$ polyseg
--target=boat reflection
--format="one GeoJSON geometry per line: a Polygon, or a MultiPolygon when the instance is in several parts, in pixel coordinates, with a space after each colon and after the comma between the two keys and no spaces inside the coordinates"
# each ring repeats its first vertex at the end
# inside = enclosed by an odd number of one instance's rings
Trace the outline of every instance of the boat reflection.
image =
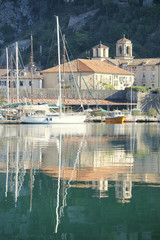
{"type": "Polygon", "coordinates": [[[114,186],[115,190],[115,195],[118,201],[127,202],[132,198],[132,182],[137,182],[159,184],[160,182],[159,170],[160,164],[159,157],[153,155],[151,160],[148,152],[146,157],[148,160],[144,163],[141,159],[141,155],[138,156],[139,148],[144,154],[146,145],[142,140],[142,134],[141,129],[135,131],[136,125],[111,125],[107,128],[101,125],[89,125],[85,124],[77,127],[61,125],[54,126],[24,125],[3,125],[0,126],[1,140],[1,146],[0,155],[1,153],[0,169],[1,173],[6,173],[6,184],[5,197],[9,191],[15,193],[15,203],[16,203],[21,191],[26,172],[30,170],[30,186],[31,192],[34,185],[34,178],[36,171],[40,171],[45,175],[63,182],[63,187],[90,188],[94,190],[93,196],[101,198],[105,197],[109,197],[109,188],[114,186]],[[102,129],[103,127],[103,134],[100,134],[102,129]]]}

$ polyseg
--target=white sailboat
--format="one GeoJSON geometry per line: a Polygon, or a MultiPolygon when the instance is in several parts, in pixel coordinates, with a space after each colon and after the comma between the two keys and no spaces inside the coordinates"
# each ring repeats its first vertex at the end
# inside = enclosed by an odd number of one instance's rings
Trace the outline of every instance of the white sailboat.
{"type": "Polygon", "coordinates": [[[61,93],[61,81],[62,83],[61,76],[60,58],[60,50],[59,33],[59,21],[58,16],[56,16],[57,26],[57,35],[58,53],[58,58],[59,76],[59,106],[60,112],[59,110],[59,115],[52,117],[50,115],[50,122],[48,123],[61,124],[77,124],[85,122],[86,116],[83,112],[79,113],[63,113],[62,110],[62,105],[61,98],[62,100],[61,93]]]}
{"type": "Polygon", "coordinates": [[[83,124],[86,118],[86,114],[84,112],[74,113],[67,113],[62,112],[62,103],[61,84],[62,81],[61,76],[60,57],[60,50],[59,31],[59,23],[58,16],[56,16],[57,24],[57,34],[58,52],[58,58],[59,76],[59,96],[58,98],[59,112],[55,112],[53,113],[49,112],[49,107],[48,109],[46,105],[46,109],[43,108],[43,111],[37,113],[32,111],[32,113],[28,113],[27,115],[23,116],[22,123],[32,123],[59,124],[83,124]]]}

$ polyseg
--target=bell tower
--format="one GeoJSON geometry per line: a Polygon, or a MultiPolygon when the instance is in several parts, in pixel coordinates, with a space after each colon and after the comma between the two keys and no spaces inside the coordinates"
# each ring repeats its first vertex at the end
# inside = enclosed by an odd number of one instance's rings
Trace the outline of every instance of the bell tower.
{"type": "Polygon", "coordinates": [[[129,39],[125,38],[125,35],[123,35],[123,38],[117,41],[116,46],[116,57],[114,58],[120,59],[124,59],[129,60],[135,58],[132,55],[132,43],[129,39]]]}
{"type": "Polygon", "coordinates": [[[108,57],[109,59],[109,47],[106,46],[101,43],[101,40],[99,44],[92,48],[93,50],[93,56],[92,60],[98,60],[103,61],[107,59],[108,57]]]}

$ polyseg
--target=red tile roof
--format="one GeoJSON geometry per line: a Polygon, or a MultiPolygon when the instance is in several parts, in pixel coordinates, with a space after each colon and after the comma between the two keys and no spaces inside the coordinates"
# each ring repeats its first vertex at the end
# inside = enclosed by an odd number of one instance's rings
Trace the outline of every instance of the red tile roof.
{"type": "MultiPolygon", "coordinates": [[[[91,99],[82,99],[82,104],[85,105],[96,105],[96,100],[99,106],[100,105],[130,105],[130,103],[126,103],[120,102],[122,103],[117,102],[113,102],[106,100],[101,99],[97,100],[91,99]]],[[[57,98],[36,98],[33,100],[34,104],[36,104],[40,103],[40,104],[44,103],[54,105],[58,104],[57,103],[57,98]]],[[[71,106],[74,105],[81,105],[81,103],[80,99],[70,99],[66,98],[65,101],[65,105],[71,106]]],[[[31,99],[29,98],[23,98],[25,99],[20,99],[19,102],[25,102],[23,103],[30,102],[31,102],[31,99]]],[[[14,103],[17,103],[17,99],[14,99],[14,103]]],[[[64,103],[63,100],[62,98],[62,103],[64,103]]]]}
{"type": "Polygon", "coordinates": [[[127,42],[131,43],[132,42],[128,39],[124,37],[125,38],[120,39],[117,41],[118,43],[121,42],[127,42]]]}
{"type": "MultiPolygon", "coordinates": [[[[70,62],[70,63],[68,62],[64,64],[64,71],[70,73],[72,69],[73,73],[77,72],[81,72],[82,74],[85,72],[101,73],[112,74],[129,75],[131,75],[131,73],[118,67],[105,62],[100,61],[96,60],[79,59],[75,60],[70,62]]],[[[56,66],[51,68],[42,71],[42,73],[58,73],[58,66],[56,66]]],[[[61,64],[61,70],[63,66],[61,64]]]]}

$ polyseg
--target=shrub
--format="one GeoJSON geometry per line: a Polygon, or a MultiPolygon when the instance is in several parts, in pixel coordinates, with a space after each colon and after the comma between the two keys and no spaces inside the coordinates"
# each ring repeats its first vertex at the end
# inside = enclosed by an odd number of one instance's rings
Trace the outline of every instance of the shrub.
{"type": "Polygon", "coordinates": [[[132,89],[133,91],[142,92],[148,92],[150,88],[151,87],[145,87],[137,86],[133,86],[132,89]]]}
{"type": "Polygon", "coordinates": [[[147,115],[150,116],[154,116],[158,113],[157,112],[154,108],[150,108],[147,115]]]}
{"type": "Polygon", "coordinates": [[[138,110],[132,110],[132,115],[135,116],[141,116],[141,112],[138,110]]]}

